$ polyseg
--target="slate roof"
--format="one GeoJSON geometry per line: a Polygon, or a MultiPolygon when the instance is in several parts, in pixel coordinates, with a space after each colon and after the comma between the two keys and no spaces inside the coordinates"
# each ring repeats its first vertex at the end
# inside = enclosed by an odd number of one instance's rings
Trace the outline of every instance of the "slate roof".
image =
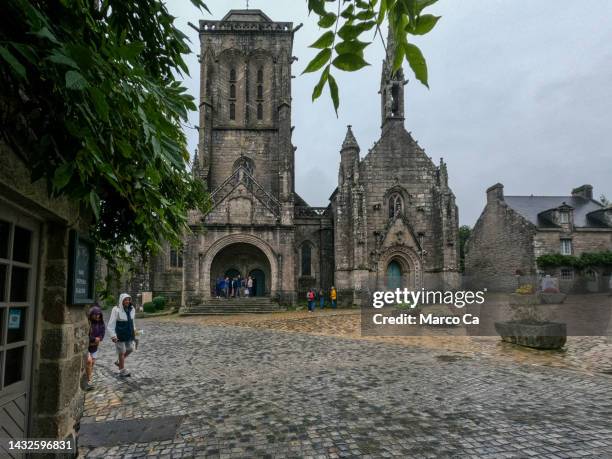
{"type": "Polygon", "coordinates": [[[560,207],[564,204],[571,206],[573,209],[575,227],[606,227],[603,223],[595,219],[587,217],[589,213],[595,211],[603,209],[603,206],[594,200],[576,196],[505,196],[504,201],[515,211],[532,223],[540,227],[557,227],[553,223],[539,216],[542,212],[560,207]]]}

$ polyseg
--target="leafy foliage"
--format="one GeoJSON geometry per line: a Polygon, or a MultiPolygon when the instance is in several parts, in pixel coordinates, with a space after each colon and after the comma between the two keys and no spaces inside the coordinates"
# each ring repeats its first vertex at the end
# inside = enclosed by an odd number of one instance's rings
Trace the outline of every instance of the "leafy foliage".
{"type": "Polygon", "coordinates": [[[438,1],[435,0],[308,0],[308,11],[319,17],[318,24],[325,31],[310,47],[320,50],[317,54],[307,65],[303,73],[317,72],[322,69],[319,81],[313,90],[312,97],[313,101],[320,97],[326,83],[329,87],[336,114],[339,107],[338,88],[331,71],[333,67],[339,70],[350,72],[357,71],[370,64],[364,58],[364,52],[378,34],[385,48],[390,44],[386,44],[380,30],[382,25],[387,20],[394,43],[393,71],[397,71],[405,60],[409,65],[417,79],[428,88],[428,74],[426,61],[418,46],[408,42],[408,35],[420,36],[429,33],[436,25],[440,17],[422,13],[424,9],[438,1]],[[374,32],[370,41],[359,40],[368,32],[374,32]],[[327,11],[329,5],[336,11],[327,11]]]}
{"type": "Polygon", "coordinates": [[[538,257],[536,261],[539,268],[546,269],[561,267],[572,267],[580,270],[592,267],[612,267],[612,251],[602,251],[604,252],[584,253],[579,256],[555,254],[548,254],[538,257]]]}
{"type": "Polygon", "coordinates": [[[147,302],[143,304],[143,309],[145,313],[153,313],[157,312],[157,309],[154,303],[152,302],[147,302]]]}
{"type": "MultiPolygon", "coordinates": [[[[45,179],[51,196],[64,196],[81,204],[96,220],[92,232],[101,253],[109,258],[126,252],[128,247],[146,253],[157,249],[162,239],[177,245],[186,226],[187,210],[191,208],[205,209],[205,193],[202,183],[193,179],[187,168],[189,157],[181,124],[186,121],[188,111],[197,109],[193,100],[176,78],[188,72],[182,56],[189,52],[186,36],[173,25],[173,18],[160,0],[140,0],[136,2],[117,0],[64,0],[57,2],[38,0],[5,0],[0,21],[0,74],[3,89],[0,104],[1,138],[30,165],[33,180],[45,179]]],[[[191,0],[197,7],[206,8],[201,0],[191,0]]]]}
{"type": "Polygon", "coordinates": [[[165,308],[166,304],[166,298],[162,296],[158,296],[158,297],[153,298],[152,302],[157,310],[162,310],[165,308]]]}

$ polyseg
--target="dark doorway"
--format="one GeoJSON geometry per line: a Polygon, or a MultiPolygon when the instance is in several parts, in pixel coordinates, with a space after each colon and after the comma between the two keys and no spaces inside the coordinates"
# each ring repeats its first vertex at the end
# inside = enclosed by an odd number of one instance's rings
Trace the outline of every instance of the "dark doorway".
{"type": "Polygon", "coordinates": [[[265,274],[262,270],[258,269],[254,269],[249,274],[253,280],[253,287],[252,291],[251,296],[263,296],[266,294],[265,287],[265,274]]]}

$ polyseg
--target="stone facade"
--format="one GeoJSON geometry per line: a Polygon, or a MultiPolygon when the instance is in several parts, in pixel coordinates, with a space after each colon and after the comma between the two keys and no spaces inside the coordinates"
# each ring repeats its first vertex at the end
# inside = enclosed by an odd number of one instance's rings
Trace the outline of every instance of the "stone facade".
{"type": "MultiPolygon", "coordinates": [[[[358,304],[361,289],[392,286],[386,279],[391,263],[397,286],[416,288],[453,288],[459,285],[458,262],[458,218],[454,195],[449,187],[446,164],[435,165],[403,127],[403,73],[391,74],[387,58],[383,64],[381,84],[382,135],[375,147],[362,159],[350,126],[342,148],[338,186],[327,207],[310,207],[296,192],[294,186],[294,147],[291,141],[291,75],[293,32],[292,23],[273,22],[260,10],[231,10],[221,21],[200,21],[201,56],[200,137],[193,167],[193,174],[207,183],[211,196],[212,209],[205,216],[195,211],[190,216],[191,233],[185,237],[183,263],[183,306],[203,304],[213,296],[215,279],[228,273],[246,276],[255,272],[262,287],[259,292],[283,304],[291,304],[312,288],[327,291],[336,284],[340,303],[358,304]],[[397,208],[390,215],[388,210],[393,200],[397,208]]],[[[170,273],[166,264],[168,254],[162,254],[163,262],[154,262],[151,285],[154,291],[168,291],[177,289],[178,271],[170,273]]]]}
{"type": "Polygon", "coordinates": [[[594,292],[607,290],[610,273],[606,270],[594,268],[580,273],[568,266],[544,271],[538,270],[536,260],[541,255],[559,253],[578,256],[583,253],[601,252],[612,250],[612,209],[606,208],[593,199],[592,186],[585,185],[574,190],[570,196],[504,196],[503,185],[498,183],[487,190],[487,203],[466,244],[465,283],[472,288],[486,288],[492,291],[514,291],[520,284],[529,283],[537,285],[539,276],[549,274],[559,279],[560,290],[567,292],[594,292]]]}
{"type": "MultiPolygon", "coordinates": [[[[5,308],[22,308],[21,320],[25,321],[23,353],[19,361],[11,359],[9,368],[9,348],[5,350],[4,385],[0,390],[0,422],[8,422],[4,412],[12,413],[10,419],[16,423],[6,427],[9,432],[23,431],[22,437],[35,437],[65,439],[75,435],[83,409],[84,393],[83,389],[88,327],[86,315],[87,306],[69,306],[67,286],[69,258],[69,232],[74,229],[87,233],[89,220],[81,214],[78,207],[63,199],[52,199],[48,197],[46,184],[42,182],[31,183],[27,160],[16,155],[6,144],[0,143],[0,150],[3,166],[0,170],[0,226],[0,246],[4,246],[7,240],[6,228],[15,228],[8,233],[9,241],[18,227],[27,229],[30,233],[28,241],[15,239],[15,248],[29,248],[28,262],[13,266],[12,272],[14,277],[19,269],[25,274],[23,297],[6,305],[6,290],[0,294],[0,314],[5,314],[5,308]],[[8,372],[19,382],[6,386],[8,372]],[[21,384],[25,387],[16,394],[14,388],[21,384]],[[23,412],[23,417],[14,414],[23,412]]],[[[0,247],[0,284],[4,291],[7,272],[2,266],[9,266],[16,258],[0,247]]],[[[16,277],[10,283],[11,293],[15,289],[16,277]]]]}
{"type": "Polygon", "coordinates": [[[338,186],[331,199],[334,222],[335,258],[335,281],[343,300],[359,303],[359,291],[388,288],[433,289],[451,289],[459,287],[458,256],[458,211],[453,193],[448,184],[448,171],[442,159],[437,167],[404,127],[404,77],[401,69],[395,73],[391,73],[393,42],[389,36],[388,56],[383,63],[381,82],[381,102],[382,130],[380,138],[363,159],[359,157],[360,148],[349,125],[341,151],[341,162],[338,177],[338,186]]]}

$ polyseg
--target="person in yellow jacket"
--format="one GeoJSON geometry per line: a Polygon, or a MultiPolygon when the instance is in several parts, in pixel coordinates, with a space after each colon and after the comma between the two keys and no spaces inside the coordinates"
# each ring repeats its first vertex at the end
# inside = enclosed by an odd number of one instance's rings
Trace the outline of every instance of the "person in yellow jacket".
{"type": "Polygon", "coordinates": [[[330,296],[331,304],[332,308],[336,308],[337,302],[337,294],[336,290],[334,286],[332,286],[330,292],[330,296]]]}

